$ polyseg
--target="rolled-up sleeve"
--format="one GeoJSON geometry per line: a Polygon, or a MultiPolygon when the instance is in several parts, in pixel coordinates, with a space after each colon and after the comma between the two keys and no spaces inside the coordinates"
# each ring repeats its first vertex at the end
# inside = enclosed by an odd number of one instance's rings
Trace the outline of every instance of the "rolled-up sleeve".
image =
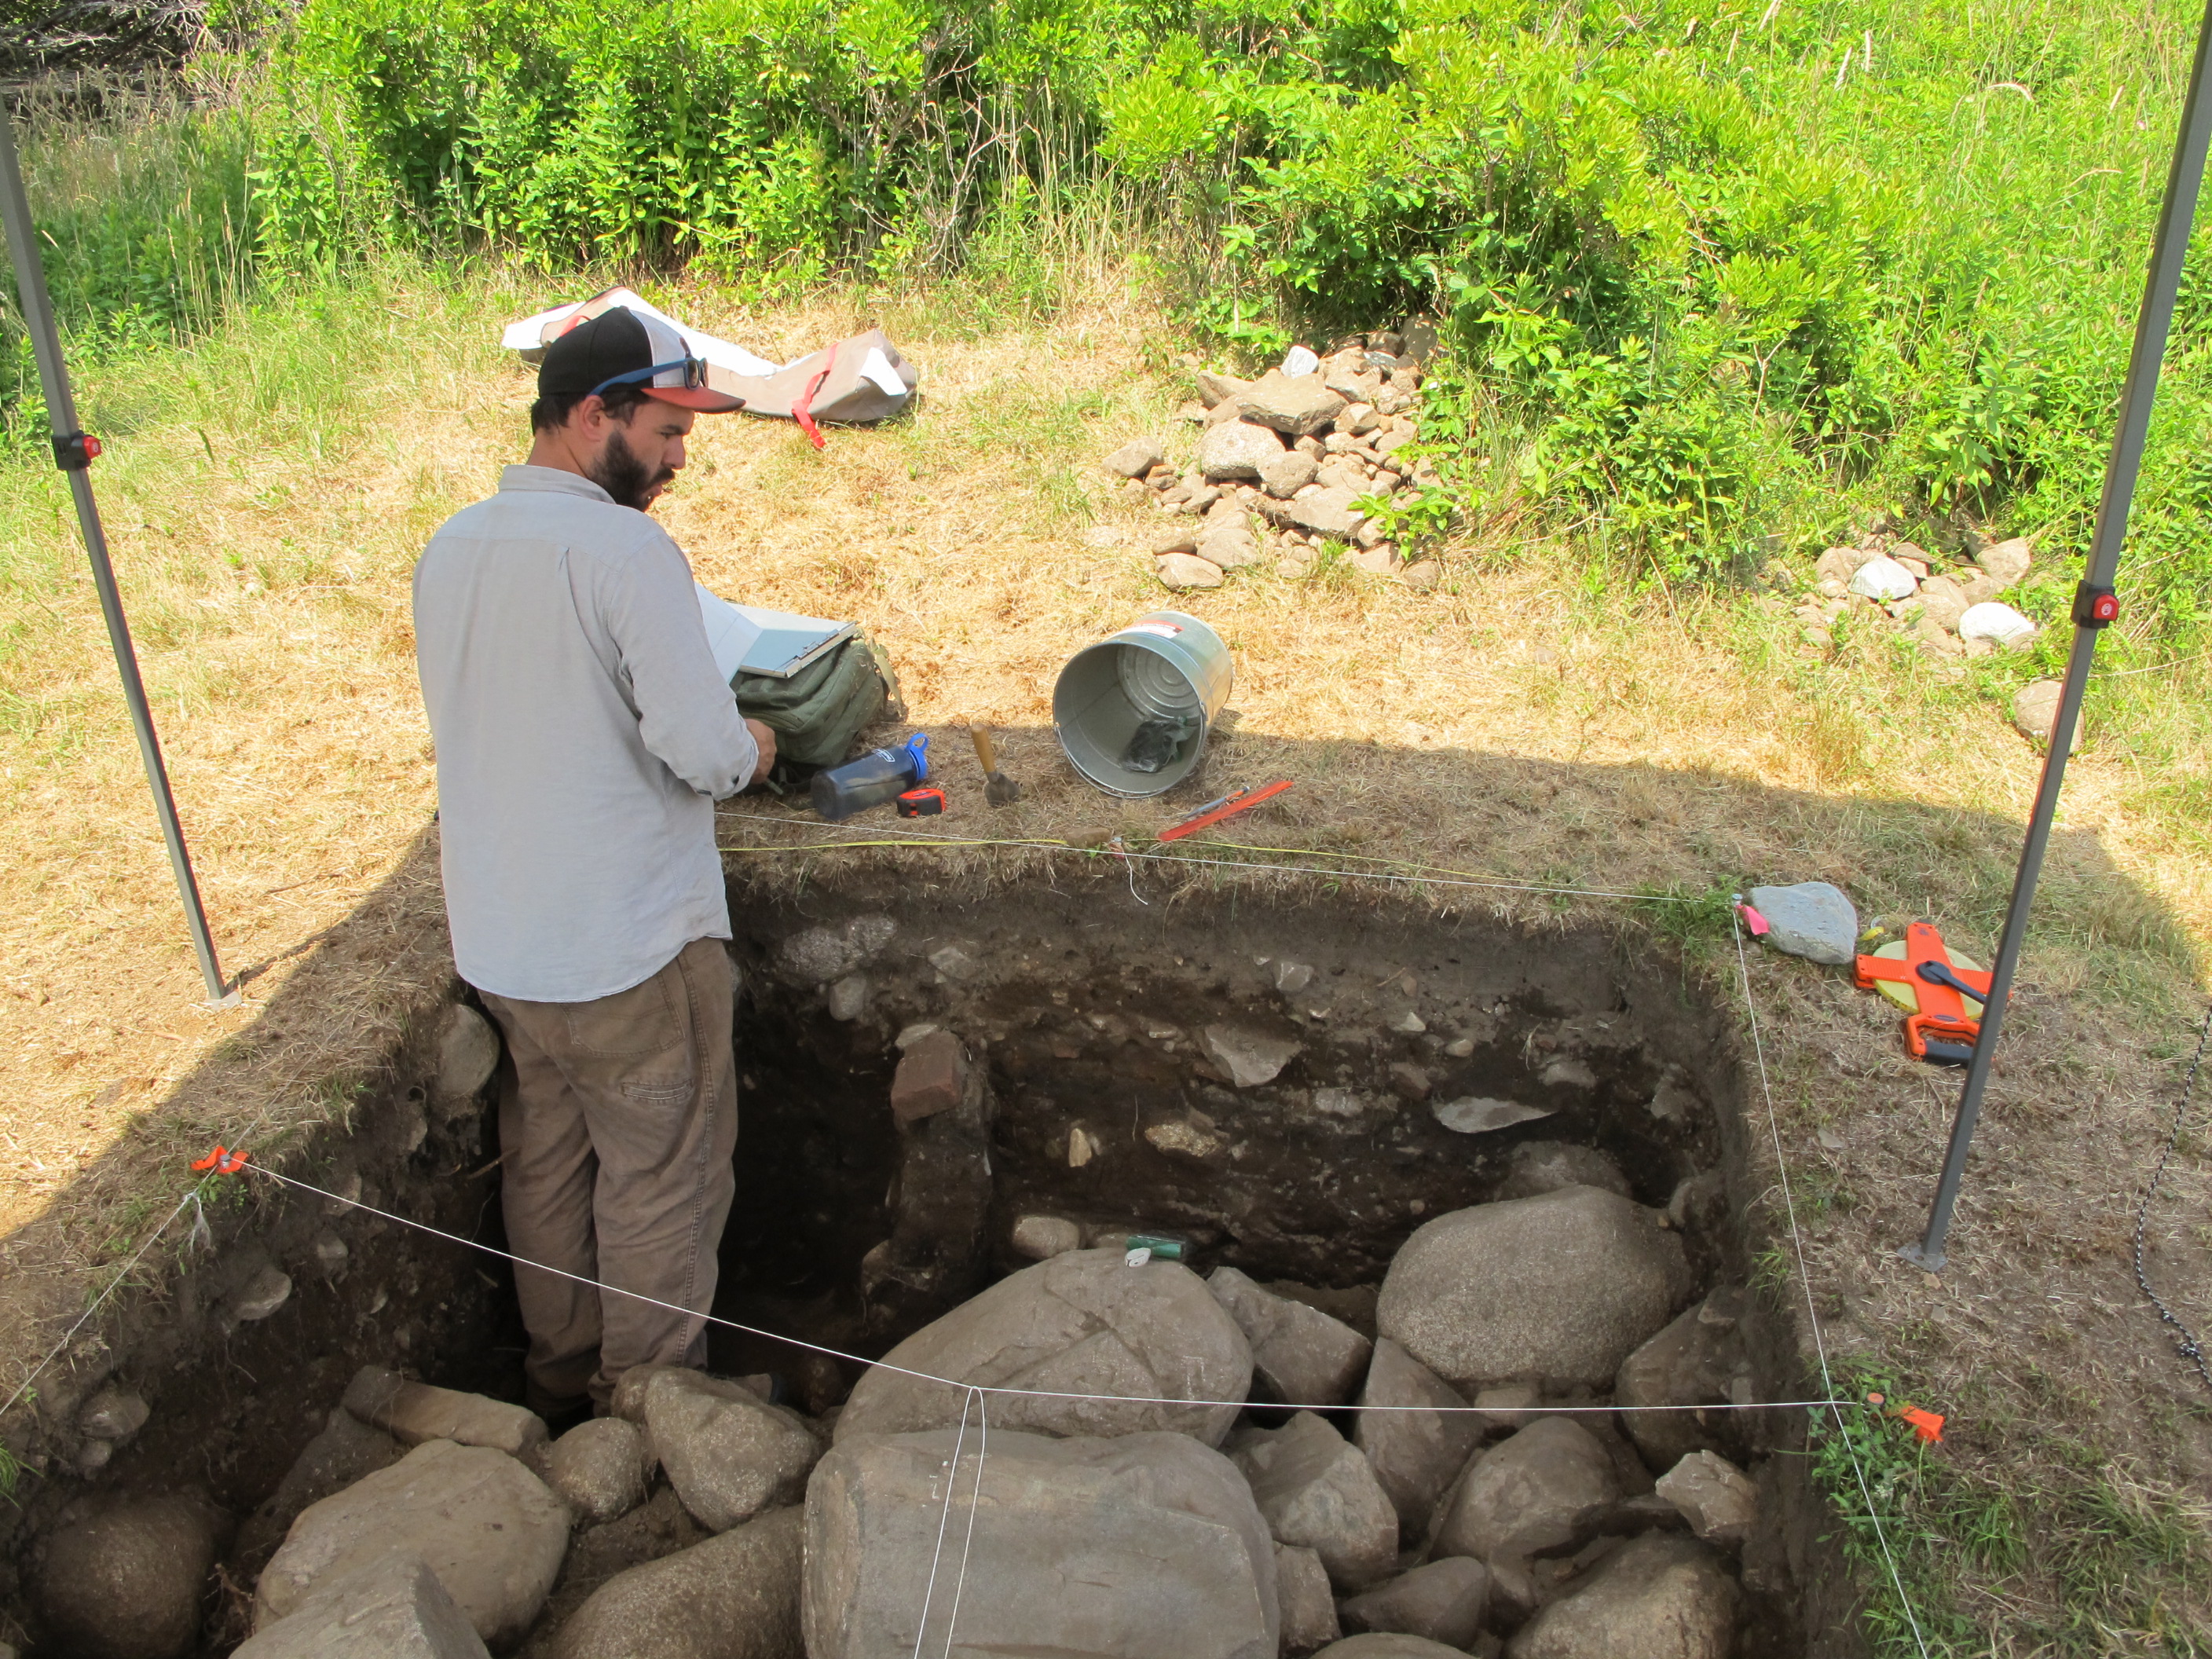
{"type": "Polygon", "coordinates": [[[619,656],[619,669],[637,712],[641,741],[675,775],[700,794],[716,800],[740,791],[750,782],[758,760],[758,748],[738,709],[732,691],[716,668],[702,623],[689,563],[675,544],[656,527],[623,556],[605,562],[597,572],[604,617],[619,656]]]}

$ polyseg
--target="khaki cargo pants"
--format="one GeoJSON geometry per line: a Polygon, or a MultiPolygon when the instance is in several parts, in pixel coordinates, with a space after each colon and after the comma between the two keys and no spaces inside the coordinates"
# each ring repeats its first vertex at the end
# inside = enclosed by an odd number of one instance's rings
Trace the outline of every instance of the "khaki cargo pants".
{"type": "Polygon", "coordinates": [[[721,940],[696,939],[638,987],[580,1004],[531,1002],[485,994],[483,1000],[504,1033],[510,1064],[501,1067],[499,1127],[502,1153],[502,1206],[510,1249],[517,1256],[614,1287],[605,1292],[556,1274],[517,1267],[517,1291],[530,1345],[526,1363],[526,1399],[534,1410],[560,1410],[588,1395],[604,1407],[623,1371],[639,1364],[705,1364],[705,1321],[717,1283],[717,1248],[732,1199],[738,1101],[732,1051],[735,970],[721,940]]]}

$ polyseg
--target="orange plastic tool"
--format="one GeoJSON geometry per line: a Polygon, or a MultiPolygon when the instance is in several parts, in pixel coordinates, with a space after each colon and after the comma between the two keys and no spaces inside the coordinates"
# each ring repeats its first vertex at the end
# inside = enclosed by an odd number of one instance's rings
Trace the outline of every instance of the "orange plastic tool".
{"type": "Polygon", "coordinates": [[[1855,980],[1859,988],[1875,989],[1880,980],[1899,982],[1912,989],[1917,1009],[1903,1022],[1906,1048],[1915,1058],[1942,1065],[1967,1066],[1981,1030],[1979,1019],[1967,1016],[1960,987],[1976,994],[1977,1002],[1987,996],[1990,975],[1987,971],[1956,968],[1952,963],[1939,931],[1930,924],[1916,922],[1908,927],[1905,938],[1905,953],[1903,959],[1860,954],[1856,959],[1855,980]]]}
{"type": "Polygon", "coordinates": [[[218,1143],[209,1155],[191,1164],[190,1168],[195,1172],[210,1172],[226,1175],[239,1173],[246,1165],[248,1158],[245,1149],[228,1151],[218,1143]]]}
{"type": "Polygon", "coordinates": [[[1217,824],[1292,787],[1293,781],[1285,780],[1253,790],[1239,792],[1216,802],[1160,832],[1155,839],[1160,842],[1171,842],[1217,824]]]}

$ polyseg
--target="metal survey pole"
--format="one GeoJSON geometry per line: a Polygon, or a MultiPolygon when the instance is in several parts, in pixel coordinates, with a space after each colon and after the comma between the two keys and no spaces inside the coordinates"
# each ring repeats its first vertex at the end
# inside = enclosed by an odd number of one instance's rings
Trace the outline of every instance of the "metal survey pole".
{"type": "Polygon", "coordinates": [[[89,461],[99,453],[99,444],[80,429],[21,175],[10,117],[0,108],[0,220],[11,251],[22,318],[31,337],[52,428],[55,462],[66,472],[114,656],[210,1001],[216,1006],[234,1006],[239,994],[225,986],[179,823],[88,477],[89,461]]]}
{"type": "Polygon", "coordinates": [[[2208,65],[2212,65],[2212,3],[2209,3],[2199,31],[2192,72],[2154,245],[2085,578],[2077,587],[2073,610],[2075,631],[2057,714],[1982,1017],[1979,1034],[1963,1086],[1943,1169],[1923,1237],[1899,1253],[1932,1273],[1944,1267],[1947,1234],[2002,1025],[2100,632],[2119,614],[2114,584],[2212,132],[2212,88],[2208,88],[2208,65]]]}

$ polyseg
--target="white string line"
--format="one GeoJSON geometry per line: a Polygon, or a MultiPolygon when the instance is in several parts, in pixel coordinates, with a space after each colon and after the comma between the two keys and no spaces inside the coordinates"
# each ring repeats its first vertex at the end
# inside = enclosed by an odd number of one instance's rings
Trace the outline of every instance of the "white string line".
{"type": "Polygon", "coordinates": [[[1841,1414],[1843,1401],[1834,1399],[1835,1387],[1816,1306],[1778,1125],[1778,1118],[1764,1052],[1761,1029],[1753,994],[1739,908],[1731,908],[1730,919],[1745,1004],[1793,1246],[1824,1389],[1832,1398],[1826,1403],[1834,1416],[1838,1435],[1850,1462],[1890,1575],[1923,1659],[1929,1659],[1929,1651],[1889,1543],[1863,1465],[1841,1414]]]}
{"type": "Polygon", "coordinates": [[[113,1291],[124,1281],[171,1224],[198,1197],[197,1186],[181,1197],[174,1208],[149,1235],[29,1374],[3,1405],[0,1405],[0,1416],[3,1416],[24,1397],[38,1377],[65,1348],[113,1291]]]}
{"type": "MultiPolygon", "coordinates": [[[[1692,903],[1705,902],[1703,896],[1643,893],[1440,875],[1401,875],[1390,872],[1304,866],[1275,862],[1197,858],[1154,851],[1123,851],[1119,856],[1193,866],[1255,870],[1415,884],[1479,888],[1560,896],[1595,896],[1632,901],[1692,903]]],[[[1046,853],[1114,855],[1110,848],[1093,848],[1061,842],[988,838],[917,829],[901,823],[895,831],[900,838],[915,837],[979,846],[1016,848],[1046,853]]],[[[852,825],[750,812],[722,814],[724,821],[781,823],[818,831],[880,833],[878,826],[852,825]]],[[[736,851],[801,850],[763,843],[758,847],[720,849],[736,851]]],[[[1310,849],[1303,855],[1322,858],[1345,856],[1323,849],[1310,849]]]]}
{"type": "Polygon", "coordinates": [[[952,1389],[1013,1397],[1185,1407],[1241,1409],[1255,1403],[1271,1410],[1324,1412],[1555,1414],[1784,1410],[1857,1406],[1859,1401],[1837,1398],[1676,1405],[1564,1405],[1461,1406],[1312,1403],[1114,1395],[973,1383],[854,1354],[802,1339],[690,1309],[544,1264],[324,1189],[249,1159],[242,1169],[446,1241],[580,1285],[720,1327],[874,1369],[879,1369],[952,1389]]]}
{"type": "Polygon", "coordinates": [[[972,1388],[963,1400],[963,1408],[952,1458],[947,1468],[945,1501],[919,1621],[914,1657],[919,1659],[926,1634],[927,1621],[942,1553],[943,1546],[957,1481],[959,1460],[964,1440],[969,1401],[975,1397],[972,1388]]]}
{"type": "MultiPolygon", "coordinates": [[[[978,1459],[968,1522],[953,1602],[949,1614],[947,1635],[943,1659],[951,1659],[960,1606],[971,1553],[975,1520],[980,1507],[985,1463],[988,1455],[988,1406],[983,1391],[971,1389],[976,1405],[980,1428],[978,1459]]],[[[952,1474],[957,1482],[957,1449],[952,1474]]],[[[964,1425],[966,1407],[963,1401],[963,1422],[964,1425]]]]}

